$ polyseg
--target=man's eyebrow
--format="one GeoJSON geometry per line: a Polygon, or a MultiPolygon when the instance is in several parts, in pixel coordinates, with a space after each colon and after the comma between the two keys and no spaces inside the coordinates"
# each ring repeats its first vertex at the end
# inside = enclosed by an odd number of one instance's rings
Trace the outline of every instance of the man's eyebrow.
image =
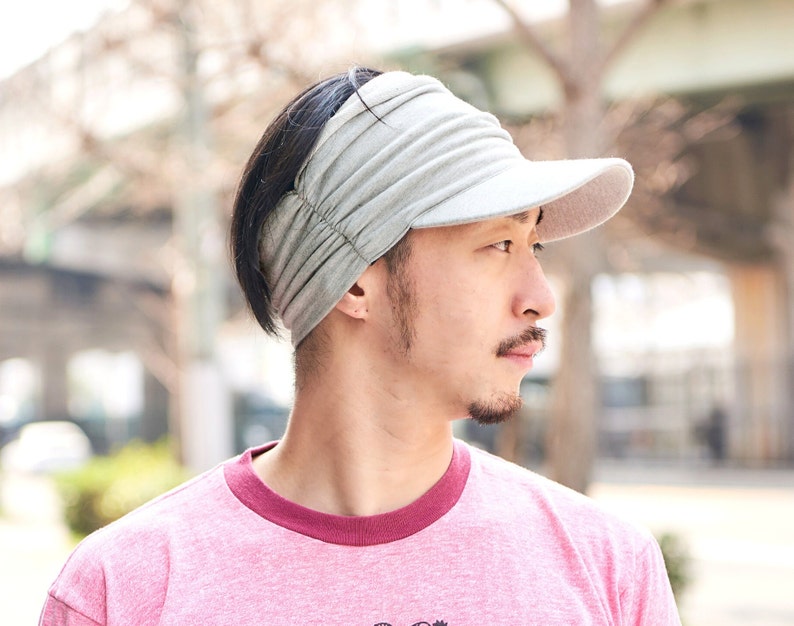
{"type": "MultiPolygon", "coordinates": [[[[529,210],[509,216],[523,225],[529,221],[531,212],[529,210]]],[[[544,213],[542,208],[539,208],[539,211],[537,219],[535,223],[536,226],[540,224],[543,218],[544,213]]]]}

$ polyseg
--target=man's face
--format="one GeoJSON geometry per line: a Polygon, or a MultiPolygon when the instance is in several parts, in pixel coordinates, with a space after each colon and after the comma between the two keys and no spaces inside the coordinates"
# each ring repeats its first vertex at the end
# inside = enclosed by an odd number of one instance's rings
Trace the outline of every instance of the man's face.
{"type": "Polygon", "coordinates": [[[540,211],[535,209],[513,217],[495,219],[467,225],[416,230],[409,234],[410,252],[406,260],[391,271],[388,280],[388,294],[392,304],[389,357],[401,365],[424,399],[462,416],[467,414],[482,423],[494,423],[509,418],[521,405],[518,389],[522,378],[532,366],[533,356],[542,348],[543,332],[534,324],[554,311],[554,300],[535,254],[538,247],[536,228],[540,211]]]}

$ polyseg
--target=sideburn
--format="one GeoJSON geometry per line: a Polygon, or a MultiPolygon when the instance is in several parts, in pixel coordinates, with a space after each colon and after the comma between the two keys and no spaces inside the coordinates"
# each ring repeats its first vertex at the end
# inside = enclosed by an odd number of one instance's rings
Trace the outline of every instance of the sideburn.
{"type": "Polygon", "coordinates": [[[417,312],[417,307],[414,295],[414,287],[408,275],[407,267],[411,254],[411,241],[410,231],[383,256],[388,273],[386,289],[392,308],[399,336],[399,347],[402,354],[407,355],[411,350],[415,336],[415,329],[413,321],[417,312]]]}

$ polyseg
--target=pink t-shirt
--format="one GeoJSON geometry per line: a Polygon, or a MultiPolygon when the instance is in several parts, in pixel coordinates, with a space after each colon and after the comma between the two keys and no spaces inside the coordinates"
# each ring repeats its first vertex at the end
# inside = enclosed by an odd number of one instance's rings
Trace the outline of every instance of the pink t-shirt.
{"type": "Polygon", "coordinates": [[[680,624],[658,545],[649,533],[603,512],[591,500],[526,470],[456,441],[451,466],[439,482],[410,506],[389,513],[367,517],[342,517],[315,512],[283,499],[262,483],[253,470],[252,457],[263,449],[250,451],[208,472],[88,537],[75,551],[52,586],[39,623],[45,626],[106,624],[113,625],[310,624],[364,626],[481,626],[485,624],[557,625],[590,624],[667,626],[680,624]]]}

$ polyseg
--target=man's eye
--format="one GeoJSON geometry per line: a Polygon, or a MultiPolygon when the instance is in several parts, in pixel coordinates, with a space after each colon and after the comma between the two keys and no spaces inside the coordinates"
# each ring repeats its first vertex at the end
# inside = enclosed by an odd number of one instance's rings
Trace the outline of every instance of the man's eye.
{"type": "Polygon", "coordinates": [[[492,244],[492,248],[493,247],[504,252],[509,252],[510,248],[513,242],[509,240],[504,240],[499,242],[492,244]]]}
{"type": "Polygon", "coordinates": [[[544,247],[540,242],[533,244],[533,251],[536,255],[545,249],[544,248],[544,247]]]}

